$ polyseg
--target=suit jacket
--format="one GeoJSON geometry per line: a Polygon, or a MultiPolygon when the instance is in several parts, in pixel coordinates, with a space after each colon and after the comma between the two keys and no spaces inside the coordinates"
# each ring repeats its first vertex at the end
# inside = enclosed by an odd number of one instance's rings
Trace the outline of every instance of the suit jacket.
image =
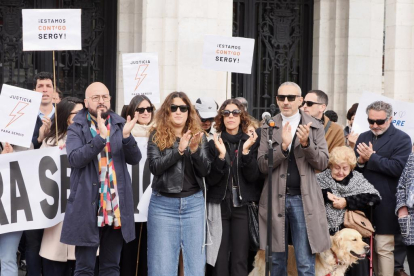
{"type": "MultiPolygon", "coordinates": [[[[397,217],[394,212],[396,205],[396,195],[398,182],[412,149],[410,137],[402,131],[396,128],[391,124],[387,131],[378,138],[370,130],[359,135],[356,145],[363,142],[369,146],[369,142],[373,143],[373,149],[376,153],[372,154],[369,160],[362,169],[357,166],[357,170],[363,173],[364,177],[378,190],[382,198],[381,203],[373,210],[373,220],[377,234],[399,234],[400,232],[397,217]]],[[[355,154],[359,156],[355,146],[355,154]]]]}

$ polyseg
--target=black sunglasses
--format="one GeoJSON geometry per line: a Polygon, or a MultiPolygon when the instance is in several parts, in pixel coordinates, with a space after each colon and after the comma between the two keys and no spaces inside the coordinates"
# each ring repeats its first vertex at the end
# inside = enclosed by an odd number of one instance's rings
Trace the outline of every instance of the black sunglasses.
{"type": "Polygon", "coordinates": [[[232,114],[233,114],[234,117],[238,117],[241,113],[241,110],[237,109],[231,111],[229,110],[222,110],[222,112],[221,112],[224,117],[229,117],[231,113],[232,114]]]}
{"type": "Polygon", "coordinates": [[[171,104],[170,108],[171,110],[171,112],[176,112],[178,108],[179,108],[181,112],[187,112],[189,107],[186,105],[177,105],[171,104]]]}
{"type": "Polygon", "coordinates": [[[387,118],[385,119],[373,120],[369,118],[368,117],[368,121],[370,125],[374,125],[376,123],[378,125],[382,125],[389,119],[387,118]]]}
{"type": "Polygon", "coordinates": [[[314,104],[323,105],[323,103],[321,103],[310,101],[303,101],[303,105],[305,105],[305,104],[309,107],[313,106],[314,104]]]}
{"type": "Polygon", "coordinates": [[[286,98],[287,98],[289,102],[292,102],[296,100],[296,97],[301,97],[297,95],[277,95],[276,97],[278,101],[284,102],[286,98]]]}
{"type": "Polygon", "coordinates": [[[205,123],[206,122],[210,121],[211,122],[215,119],[213,118],[208,118],[206,119],[200,118],[201,122],[205,123]]]}
{"type": "Polygon", "coordinates": [[[143,114],[145,111],[146,109],[148,113],[152,113],[153,111],[153,107],[147,107],[145,108],[136,108],[136,110],[139,114],[143,114]]]}

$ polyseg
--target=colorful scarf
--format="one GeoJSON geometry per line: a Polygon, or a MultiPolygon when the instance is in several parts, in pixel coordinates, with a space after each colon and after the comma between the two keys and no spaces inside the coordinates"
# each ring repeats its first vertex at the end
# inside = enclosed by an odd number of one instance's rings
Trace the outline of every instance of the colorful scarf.
{"type": "MultiPolygon", "coordinates": [[[[99,188],[100,198],[98,213],[98,227],[103,227],[106,225],[113,225],[115,229],[121,228],[121,222],[119,204],[119,197],[117,187],[117,180],[115,170],[114,162],[113,162],[110,144],[110,139],[111,119],[109,114],[105,123],[108,130],[105,147],[98,156],[99,164],[100,190],[99,188]]],[[[87,117],[91,133],[93,137],[100,134],[99,130],[96,126],[94,121],[91,118],[91,116],[88,112],[87,117]]]]}

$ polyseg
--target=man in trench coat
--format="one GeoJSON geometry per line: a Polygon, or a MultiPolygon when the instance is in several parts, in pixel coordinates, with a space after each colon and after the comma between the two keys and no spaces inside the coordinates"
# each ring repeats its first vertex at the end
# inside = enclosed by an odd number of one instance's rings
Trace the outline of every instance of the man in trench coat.
{"type": "Polygon", "coordinates": [[[86,89],[85,98],[85,109],[81,110],[73,119],[74,123],[68,129],[66,146],[68,159],[71,166],[71,187],[61,234],[61,243],[76,245],[75,253],[76,263],[75,275],[94,275],[94,270],[97,250],[100,246],[99,275],[119,275],[119,263],[123,240],[130,243],[135,237],[134,212],[131,181],[126,164],[137,164],[141,158],[141,154],[136,142],[130,133],[137,120],[137,111],[132,121],[129,117],[127,122],[115,113],[110,110],[110,98],[109,91],[103,83],[94,82],[86,89]]]}
{"type": "MultiPolygon", "coordinates": [[[[329,249],[331,245],[322,193],[315,176],[315,170],[323,171],[327,166],[329,157],[323,126],[310,116],[299,110],[303,100],[300,87],[296,83],[290,82],[285,82],[278,88],[277,103],[282,113],[273,117],[275,124],[272,140],[273,153],[272,192],[272,261],[273,266],[271,276],[287,275],[286,267],[287,261],[287,232],[291,231],[293,244],[295,248],[299,275],[315,275],[315,254],[329,249]]],[[[267,238],[266,231],[267,220],[268,182],[266,178],[259,205],[260,248],[265,250],[267,238]]],[[[262,133],[258,155],[258,164],[262,173],[268,174],[268,163],[265,157],[268,151],[268,126],[264,125],[262,129],[262,133]]]]}

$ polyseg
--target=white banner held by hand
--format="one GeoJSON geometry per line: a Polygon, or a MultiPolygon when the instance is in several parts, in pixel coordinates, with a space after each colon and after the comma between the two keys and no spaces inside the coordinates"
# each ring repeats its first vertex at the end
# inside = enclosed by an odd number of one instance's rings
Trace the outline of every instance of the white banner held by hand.
{"type": "Polygon", "coordinates": [[[122,54],[123,66],[124,99],[124,104],[128,106],[132,98],[138,95],[143,95],[148,97],[152,103],[160,103],[159,80],[158,55],[155,53],[129,53],[127,54],[122,54]]]}
{"type": "Polygon", "coordinates": [[[255,40],[250,38],[230,37],[211,35],[206,35],[204,38],[203,61],[202,68],[220,71],[225,71],[238,73],[251,74],[255,40]]]}
{"type": "Polygon", "coordinates": [[[0,95],[0,141],[28,148],[30,147],[42,97],[42,93],[32,91],[4,84],[3,83],[2,92],[0,95]]]}
{"type": "Polygon", "coordinates": [[[22,9],[23,27],[23,51],[41,51],[64,50],[82,50],[81,31],[81,9],[22,9]]]}
{"type": "Polygon", "coordinates": [[[392,122],[394,126],[398,129],[402,130],[410,136],[412,141],[414,141],[414,103],[407,102],[396,100],[377,94],[369,92],[364,92],[361,97],[359,103],[358,108],[354,120],[352,130],[356,133],[360,134],[366,131],[370,131],[369,126],[367,119],[366,109],[368,105],[376,101],[383,101],[392,105],[393,111],[392,117],[392,122]]]}

